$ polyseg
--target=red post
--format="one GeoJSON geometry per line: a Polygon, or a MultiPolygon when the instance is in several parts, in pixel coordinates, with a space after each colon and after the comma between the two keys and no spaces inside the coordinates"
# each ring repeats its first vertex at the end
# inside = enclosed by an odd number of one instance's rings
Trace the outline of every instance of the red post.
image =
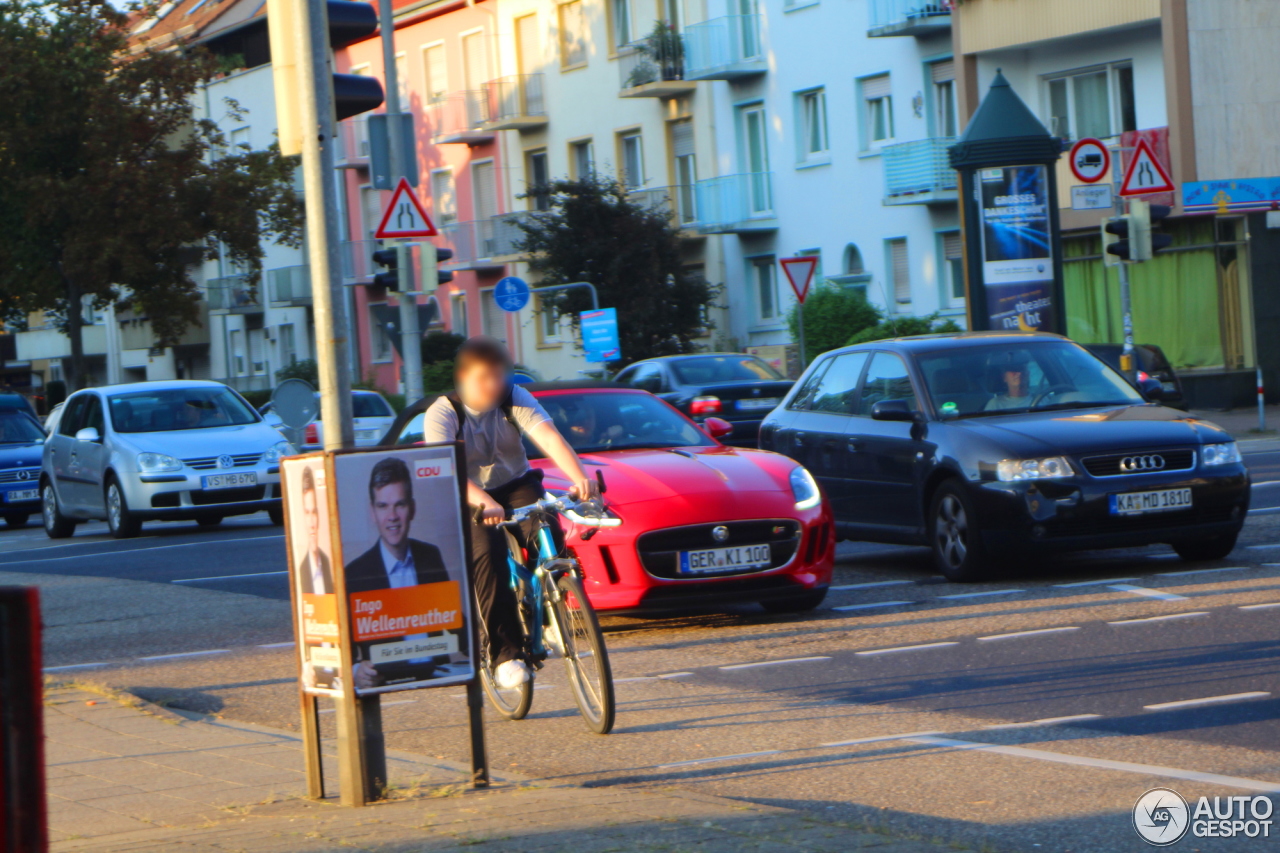
{"type": "Polygon", "coordinates": [[[41,624],[38,590],[33,587],[0,587],[0,853],[46,853],[48,841],[46,815],[42,687],[41,624]]]}

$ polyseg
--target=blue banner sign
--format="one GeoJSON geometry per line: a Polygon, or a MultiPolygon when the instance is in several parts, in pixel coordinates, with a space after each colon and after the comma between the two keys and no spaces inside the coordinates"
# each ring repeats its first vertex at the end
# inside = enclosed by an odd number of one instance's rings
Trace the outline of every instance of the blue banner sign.
{"type": "Polygon", "coordinates": [[[1186,182],[1182,186],[1184,211],[1188,214],[1219,214],[1280,209],[1280,177],[1186,182]]]}
{"type": "Polygon", "coordinates": [[[617,360],[621,358],[620,345],[615,307],[580,312],[580,327],[586,360],[597,363],[617,360]]]}

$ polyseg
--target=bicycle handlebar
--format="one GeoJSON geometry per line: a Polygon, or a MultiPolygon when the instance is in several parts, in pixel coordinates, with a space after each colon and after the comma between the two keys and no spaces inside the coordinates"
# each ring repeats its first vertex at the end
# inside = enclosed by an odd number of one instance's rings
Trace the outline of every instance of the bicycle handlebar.
{"type": "Polygon", "coordinates": [[[559,513],[565,516],[576,525],[599,528],[621,526],[621,519],[605,515],[602,503],[595,501],[576,502],[567,495],[557,497],[547,492],[542,500],[526,506],[514,509],[502,525],[510,525],[520,523],[535,513],[547,511],[559,513]]]}

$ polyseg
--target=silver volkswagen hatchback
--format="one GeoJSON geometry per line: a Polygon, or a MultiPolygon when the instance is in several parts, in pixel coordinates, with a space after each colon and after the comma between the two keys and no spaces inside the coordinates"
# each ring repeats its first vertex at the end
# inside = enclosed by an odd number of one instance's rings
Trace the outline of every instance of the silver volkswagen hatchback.
{"type": "Polygon", "coordinates": [[[115,538],[135,537],[146,520],[196,520],[202,525],[215,525],[227,516],[267,511],[275,525],[283,522],[278,472],[281,458],[295,451],[237,392],[218,382],[172,379],[81,390],[67,400],[59,422],[44,445],[40,485],[40,500],[45,530],[50,538],[70,537],[79,521],[105,518],[115,538]]]}

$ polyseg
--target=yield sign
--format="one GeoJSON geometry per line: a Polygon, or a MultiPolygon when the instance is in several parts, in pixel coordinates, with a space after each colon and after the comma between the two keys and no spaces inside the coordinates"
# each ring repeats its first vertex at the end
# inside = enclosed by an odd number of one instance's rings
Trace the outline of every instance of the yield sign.
{"type": "Polygon", "coordinates": [[[1146,138],[1139,138],[1135,151],[1125,172],[1120,191],[1120,196],[1132,196],[1168,192],[1174,192],[1175,188],[1168,172],[1155,156],[1146,138]]]}
{"type": "Polygon", "coordinates": [[[406,179],[402,177],[399,182],[383,215],[375,235],[375,239],[388,239],[437,236],[438,232],[420,201],[406,179]]]}
{"type": "Polygon", "coordinates": [[[799,303],[804,304],[819,259],[815,256],[803,256],[801,257],[784,258],[779,261],[799,303]]]}

